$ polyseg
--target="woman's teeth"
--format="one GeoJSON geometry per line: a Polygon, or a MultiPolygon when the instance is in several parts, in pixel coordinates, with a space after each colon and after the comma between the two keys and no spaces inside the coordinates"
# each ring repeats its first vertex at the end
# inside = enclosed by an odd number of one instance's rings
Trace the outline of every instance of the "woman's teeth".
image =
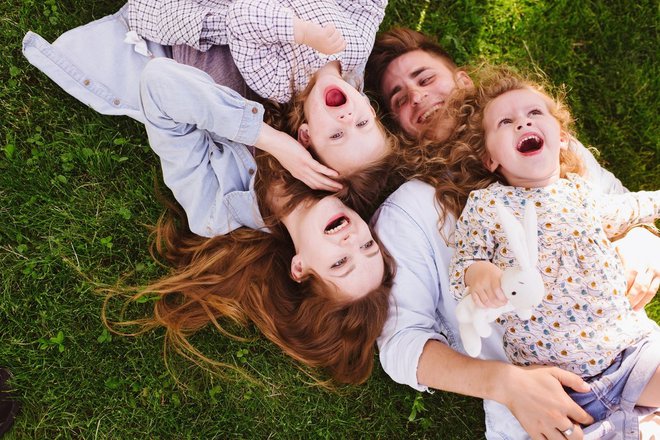
{"type": "Polygon", "coordinates": [[[324,232],[326,234],[332,234],[336,233],[340,231],[349,225],[349,221],[347,217],[343,216],[328,224],[324,232]]]}
{"type": "Polygon", "coordinates": [[[431,107],[418,118],[418,123],[424,123],[431,116],[441,107],[444,102],[440,102],[431,107]]]}

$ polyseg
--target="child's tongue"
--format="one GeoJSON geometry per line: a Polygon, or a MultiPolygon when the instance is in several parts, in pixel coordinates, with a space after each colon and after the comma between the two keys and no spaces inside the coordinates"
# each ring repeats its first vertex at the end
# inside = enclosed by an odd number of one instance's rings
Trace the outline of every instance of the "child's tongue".
{"type": "Polygon", "coordinates": [[[331,89],[325,94],[326,105],[332,107],[337,107],[342,105],[346,102],[346,98],[342,91],[338,89],[331,89]]]}

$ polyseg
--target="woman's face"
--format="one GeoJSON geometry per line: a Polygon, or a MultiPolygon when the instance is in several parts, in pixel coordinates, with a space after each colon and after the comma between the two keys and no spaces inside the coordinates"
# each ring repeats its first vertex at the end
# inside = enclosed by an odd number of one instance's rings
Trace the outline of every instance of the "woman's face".
{"type": "Polygon", "coordinates": [[[336,286],[340,295],[355,299],[360,298],[380,285],[384,274],[384,261],[379,246],[372,236],[368,226],[357,213],[346,206],[334,196],[327,196],[321,200],[302,204],[282,220],[290,233],[297,253],[292,260],[291,271],[294,279],[299,279],[312,270],[325,281],[336,286]]]}
{"type": "Polygon", "coordinates": [[[312,149],[321,162],[343,175],[349,174],[377,161],[385,156],[389,150],[384,132],[376,121],[376,115],[367,97],[361,94],[352,86],[343,80],[336,71],[325,69],[318,71],[315,84],[304,103],[304,111],[306,123],[302,124],[298,131],[298,139],[304,145],[312,149]]]}
{"type": "MultiPolygon", "coordinates": [[[[429,122],[438,118],[430,118],[437,112],[443,110],[447,99],[455,87],[470,86],[472,82],[466,73],[453,67],[439,56],[420,50],[414,50],[396,58],[388,65],[382,77],[381,92],[390,111],[405,133],[414,137],[419,137],[426,129],[429,122]]],[[[447,138],[453,129],[453,124],[449,124],[437,133],[434,132],[434,138],[439,141],[447,138]]]]}

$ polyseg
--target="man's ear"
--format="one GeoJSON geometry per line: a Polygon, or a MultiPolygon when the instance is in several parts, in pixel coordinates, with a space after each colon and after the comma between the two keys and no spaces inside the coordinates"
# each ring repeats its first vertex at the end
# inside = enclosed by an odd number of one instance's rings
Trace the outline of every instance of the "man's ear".
{"type": "Polygon", "coordinates": [[[470,77],[466,72],[462,70],[458,70],[455,75],[455,81],[456,83],[459,88],[465,88],[472,87],[475,85],[470,77]]]}
{"type": "Polygon", "coordinates": [[[303,270],[302,259],[299,254],[295,254],[291,261],[291,276],[296,282],[300,283],[304,274],[303,270]]]}
{"type": "Polygon", "coordinates": [[[304,124],[301,124],[298,130],[298,134],[297,136],[299,143],[303,145],[305,148],[309,148],[311,145],[311,140],[309,134],[309,128],[307,123],[302,123],[304,124]]]}

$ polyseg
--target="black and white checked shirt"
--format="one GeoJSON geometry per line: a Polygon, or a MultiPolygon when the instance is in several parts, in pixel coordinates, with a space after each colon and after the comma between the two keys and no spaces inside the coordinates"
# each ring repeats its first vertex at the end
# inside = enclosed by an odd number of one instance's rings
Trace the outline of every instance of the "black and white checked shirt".
{"type": "Polygon", "coordinates": [[[217,44],[228,44],[235,62],[250,88],[263,97],[280,102],[288,102],[294,93],[302,91],[308,83],[313,73],[330,61],[339,59],[345,79],[361,89],[365,64],[373,45],[376,32],[383,18],[387,0],[129,0],[129,26],[142,37],[166,45],[185,44],[204,51],[217,44]],[[294,43],[293,16],[323,25],[333,23],[341,33],[347,44],[342,52],[332,55],[324,55],[307,46],[294,43]]]}

